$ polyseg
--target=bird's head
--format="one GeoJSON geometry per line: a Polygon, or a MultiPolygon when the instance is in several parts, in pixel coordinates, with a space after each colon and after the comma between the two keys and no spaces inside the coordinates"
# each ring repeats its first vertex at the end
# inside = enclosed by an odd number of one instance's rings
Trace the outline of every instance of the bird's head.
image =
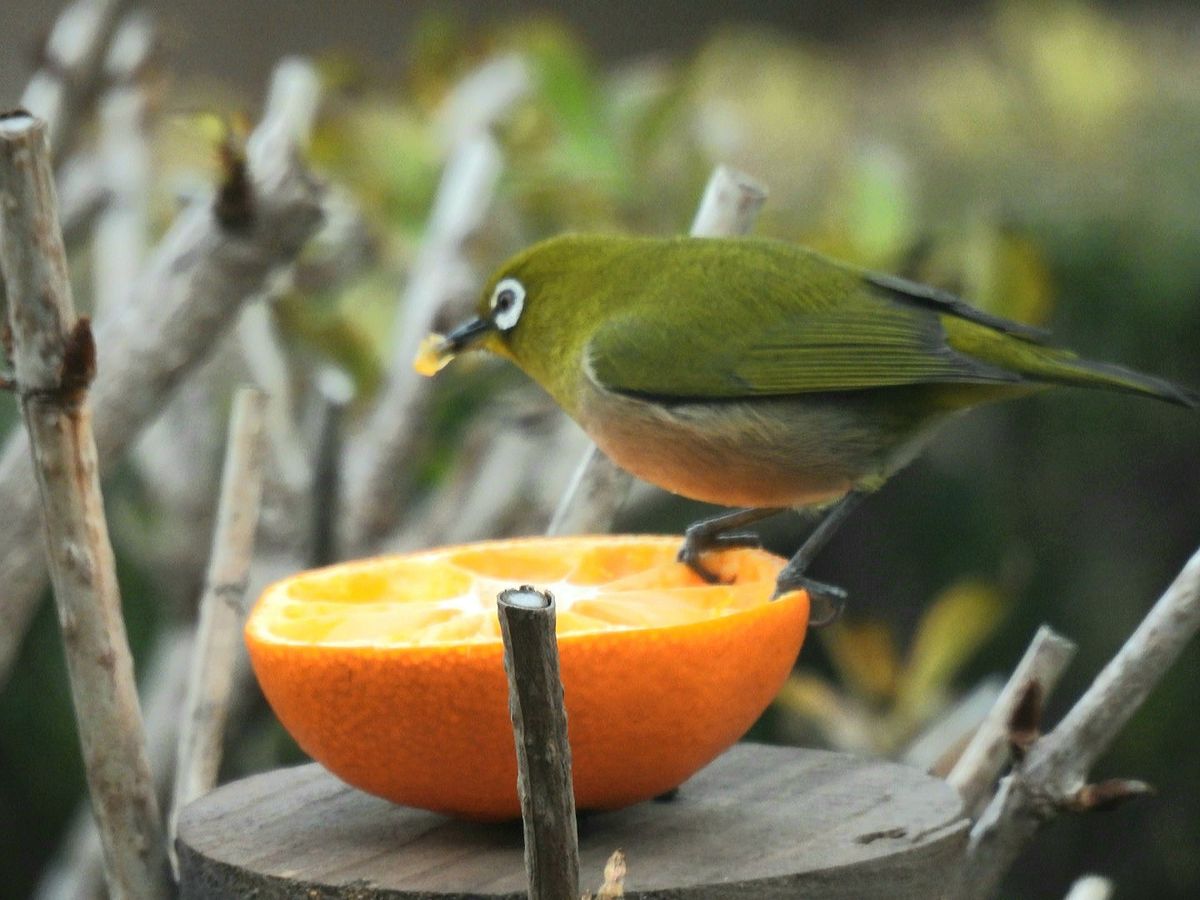
{"type": "Polygon", "coordinates": [[[626,239],[602,236],[566,235],[539,242],[508,260],[489,279],[481,293],[475,315],[442,337],[430,336],[417,361],[418,370],[430,375],[460,353],[481,348],[508,358],[545,385],[559,373],[569,371],[587,336],[603,316],[606,268],[611,264],[613,247],[626,239]]]}

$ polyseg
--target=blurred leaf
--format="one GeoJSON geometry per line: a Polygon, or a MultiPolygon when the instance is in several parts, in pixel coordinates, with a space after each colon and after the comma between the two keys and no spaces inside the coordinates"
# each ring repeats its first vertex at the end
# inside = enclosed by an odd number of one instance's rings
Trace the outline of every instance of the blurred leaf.
{"type": "Polygon", "coordinates": [[[963,265],[964,294],[975,304],[988,311],[1025,323],[1038,324],[1045,322],[1051,313],[1055,293],[1051,276],[1041,251],[1031,238],[1013,229],[991,226],[982,222],[970,231],[964,252],[963,265]]]}
{"type": "Polygon", "coordinates": [[[321,118],[311,146],[311,155],[315,164],[333,174],[343,183],[354,187],[356,197],[366,210],[384,219],[391,228],[416,234],[424,224],[442,166],[442,152],[429,123],[410,109],[376,95],[362,98],[350,106],[343,106],[330,115],[321,118]]]}
{"type": "Polygon", "coordinates": [[[799,671],[788,678],[775,701],[776,707],[785,716],[798,720],[809,729],[814,729],[828,746],[861,752],[872,750],[876,746],[872,731],[875,719],[853,701],[820,678],[799,671]]]}
{"type": "Polygon", "coordinates": [[[827,651],[841,681],[867,701],[878,703],[892,698],[897,686],[901,663],[891,631],[886,623],[875,620],[850,621],[843,620],[820,632],[827,651]]]}
{"type": "Polygon", "coordinates": [[[628,194],[630,179],[612,133],[607,94],[590,58],[575,36],[553,21],[545,19],[522,23],[505,38],[527,59],[534,74],[535,90],[515,111],[502,131],[510,164],[509,178],[524,212],[531,219],[538,234],[561,230],[612,228],[616,203],[628,194]]]}
{"type": "Polygon", "coordinates": [[[920,621],[904,668],[899,678],[896,694],[897,711],[918,721],[930,706],[938,706],[962,666],[977,652],[999,623],[1005,611],[1005,605],[996,588],[979,581],[963,580],[949,587],[933,600],[920,621]]]}
{"type": "Polygon", "coordinates": [[[380,291],[378,283],[366,277],[341,294],[342,307],[331,307],[313,299],[294,294],[285,295],[276,300],[272,308],[283,334],[291,340],[309,347],[321,356],[336,363],[350,375],[355,384],[355,397],[371,397],[383,378],[383,342],[380,335],[390,335],[390,328],[372,326],[373,321],[386,317],[388,313],[372,314],[367,307],[396,306],[394,297],[380,291]],[[356,315],[350,316],[346,310],[354,310],[356,315]]]}
{"type": "Polygon", "coordinates": [[[1088,144],[1079,141],[1079,130],[1121,126],[1124,113],[1146,87],[1141,76],[1140,50],[1129,38],[1124,27],[1115,19],[1083,2],[1044,3],[1020,0],[1002,5],[997,25],[1004,47],[1022,62],[1028,73],[1033,92],[1047,108],[1052,120],[1064,126],[1064,135],[1086,152],[1088,144]]]}
{"type": "Polygon", "coordinates": [[[413,98],[419,108],[429,114],[439,106],[445,94],[462,75],[486,53],[486,39],[479,32],[466,29],[462,19],[447,10],[434,9],[419,16],[407,50],[407,95],[413,98]]]}
{"type": "Polygon", "coordinates": [[[911,176],[907,159],[894,148],[883,144],[864,148],[842,161],[836,176],[832,179],[821,222],[815,229],[796,236],[799,241],[833,257],[870,269],[895,271],[903,265],[904,256],[914,243],[917,224],[911,176]]]}
{"type": "Polygon", "coordinates": [[[718,34],[697,56],[687,77],[691,85],[691,121],[683,123],[680,139],[698,142],[711,160],[729,163],[754,174],[770,186],[773,205],[781,199],[786,205],[827,164],[844,152],[847,118],[852,113],[845,96],[852,84],[845,71],[829,58],[769,32],[746,29],[732,29],[718,34]]]}

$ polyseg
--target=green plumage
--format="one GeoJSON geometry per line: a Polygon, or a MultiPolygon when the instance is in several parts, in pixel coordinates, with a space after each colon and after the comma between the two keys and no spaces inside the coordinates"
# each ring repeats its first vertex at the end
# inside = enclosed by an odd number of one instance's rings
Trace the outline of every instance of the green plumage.
{"type": "Polygon", "coordinates": [[[726,533],[784,507],[832,504],[825,518],[777,578],[777,593],[801,588],[835,608],[845,593],[806,577],[807,565],[853,507],[916,454],[937,425],[961,409],[1062,384],[1132,392],[1195,408],[1200,404],[1196,393],[1118,366],[1081,360],[1073,352],[1048,345],[1036,329],[984,313],[939,290],[850,267],[793,244],[753,239],[654,239],[580,235],[556,238],[531,247],[502,266],[484,290],[477,317],[441,341],[439,362],[461,350],[480,345],[511,359],[544,387],[616,463],[651,483],[695,499],[748,509],[690,527],[679,557],[705,578],[716,578],[702,563],[702,552],[737,540],[726,533]]]}
{"type": "Polygon", "coordinates": [[[565,236],[538,244],[504,266],[496,278],[515,277],[528,287],[529,299],[520,328],[510,336],[511,356],[570,408],[573,376],[583,363],[599,385],[610,390],[647,398],[728,400],[787,395],[867,390],[912,385],[954,385],[939,396],[946,404],[967,406],[1057,382],[1143,393],[1191,406],[1197,398],[1163,381],[1109,365],[1084,362],[1068,351],[1043,345],[1034,329],[985,314],[946,294],[899,279],[862,272],[790,243],[751,239],[651,239],[602,236],[565,236]]]}

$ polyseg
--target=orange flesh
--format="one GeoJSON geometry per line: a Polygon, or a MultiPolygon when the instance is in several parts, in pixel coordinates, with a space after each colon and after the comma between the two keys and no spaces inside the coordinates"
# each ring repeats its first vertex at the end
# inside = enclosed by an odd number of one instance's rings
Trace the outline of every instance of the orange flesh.
{"type": "Polygon", "coordinates": [[[527,583],[554,593],[560,661],[579,808],[614,808],[654,796],[677,785],[741,736],[768,704],[788,674],[803,639],[809,605],[803,592],[768,602],[782,560],[759,550],[734,550],[708,556],[707,563],[734,584],[708,585],[674,559],[680,539],[636,536],[511,540],[349,563],[299,575],[267,588],[246,625],[246,639],[264,692],[284,724],[306,751],[351,784],[398,802],[479,819],[501,819],[520,815],[515,786],[515,759],[494,596],[505,588],[527,583]]]}

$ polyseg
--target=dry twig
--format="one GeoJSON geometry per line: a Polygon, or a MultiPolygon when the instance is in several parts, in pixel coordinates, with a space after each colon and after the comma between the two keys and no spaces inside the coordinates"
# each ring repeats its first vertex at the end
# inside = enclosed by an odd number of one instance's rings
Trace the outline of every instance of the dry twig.
{"type": "Polygon", "coordinates": [[[100,91],[104,65],[110,43],[129,0],[77,0],[61,12],[44,49],[45,64],[31,79],[22,95],[21,106],[47,122],[51,158],[57,166],[72,147],[80,125],[100,91]]]}
{"type": "MultiPolygon", "coordinates": [[[[182,213],[160,244],[134,289],[133,299],[97,328],[96,343],[99,354],[98,376],[91,392],[97,450],[102,468],[112,465],[188,372],[211,350],[245,300],[262,293],[277,269],[290,263],[320,223],[322,190],[299,161],[294,149],[294,122],[289,105],[280,103],[265,118],[249,141],[246,177],[253,208],[245,225],[231,231],[214,213],[212,201],[196,202],[182,213]]],[[[0,684],[4,681],[44,585],[44,563],[37,547],[38,511],[26,441],[16,434],[0,457],[0,508],[5,509],[9,524],[0,534],[0,581],[7,586],[0,610],[0,684]]],[[[316,93],[316,76],[309,64],[291,59],[276,70],[275,84],[308,84],[316,93]]]]}
{"type": "MultiPolygon", "coordinates": [[[[158,797],[167,796],[173,773],[180,721],[179,711],[184,699],[194,634],[191,627],[174,626],[159,634],[143,670],[140,687],[141,704],[144,713],[147,751],[158,797]]],[[[76,811],[58,852],[47,868],[35,892],[33,900],[92,900],[101,896],[104,883],[103,853],[95,819],[85,801],[76,811]]]]}
{"type": "Polygon", "coordinates": [[[151,155],[146,133],[147,99],[145,89],[136,81],[136,72],[144,65],[153,45],[153,28],[148,16],[135,13],[124,20],[113,41],[107,67],[114,84],[99,103],[100,135],[96,156],[106,198],[103,210],[97,218],[92,236],[93,312],[99,320],[130,299],[130,286],[135,282],[144,262],[149,232],[149,202],[151,190],[151,155]]]}
{"type": "Polygon", "coordinates": [[[997,891],[1001,880],[1038,828],[1064,810],[1083,811],[1113,804],[1145,792],[1148,786],[1138,782],[1115,780],[1091,786],[1087,782],[1088,773],[1200,627],[1200,551],[1196,552],[1125,644],[1053,731],[1032,744],[1022,762],[1007,776],[971,831],[966,861],[957,884],[957,896],[991,896],[997,891]]]}
{"type": "Polygon", "coordinates": [[[962,795],[965,813],[974,818],[989,798],[998,777],[1010,758],[1009,725],[1022,694],[1030,684],[1038,684],[1043,700],[1051,693],[1076,652],[1075,644],[1044,625],[1039,630],[986,718],[974,735],[946,779],[962,795]]]}
{"type": "Polygon", "coordinates": [[[405,290],[394,336],[386,384],[359,439],[352,445],[348,471],[344,548],[351,553],[369,552],[395,525],[408,483],[404,473],[412,467],[410,457],[422,427],[431,395],[430,382],[413,371],[412,362],[422,337],[432,329],[439,313],[449,301],[470,293],[476,280],[463,255],[465,241],[484,222],[502,167],[501,151],[489,135],[480,133],[458,147],[446,165],[422,246],[405,290]]]}
{"type": "Polygon", "coordinates": [[[221,756],[222,741],[235,673],[234,659],[240,651],[240,628],[262,489],[264,439],[263,432],[264,396],[253,389],[241,389],[234,400],[210,562],[200,606],[197,634],[179,738],[173,799],[168,816],[168,846],[171,857],[179,814],[185,804],[215,787],[221,756]]]}
{"type": "MultiPolygon", "coordinates": [[[[633,477],[620,469],[593,445],[586,450],[547,528],[547,534],[575,534],[608,530],[628,495],[633,477]]],[[[718,166],[711,176],[691,227],[690,234],[696,237],[725,237],[743,235],[750,231],[767,196],[766,189],[748,176],[725,166],[718,166]]]]}
{"type": "Polygon", "coordinates": [[[0,120],[0,266],[6,286],[12,362],[44,515],[45,549],[62,630],[72,694],[93,809],[100,827],[108,883],[114,897],[166,897],[168,885],[161,825],[148,762],[143,729],[99,485],[96,448],[85,399],[95,370],[95,349],[88,320],[75,317],[57,216],[45,124],[20,112],[0,120]]]}
{"type": "Polygon", "coordinates": [[[337,548],[337,530],[342,492],[342,474],[341,467],[345,413],[355,394],[355,382],[346,374],[332,366],[319,371],[315,381],[319,403],[317,414],[317,437],[313,469],[311,507],[313,511],[310,547],[310,561],[313,566],[324,566],[339,559],[337,548]]]}

